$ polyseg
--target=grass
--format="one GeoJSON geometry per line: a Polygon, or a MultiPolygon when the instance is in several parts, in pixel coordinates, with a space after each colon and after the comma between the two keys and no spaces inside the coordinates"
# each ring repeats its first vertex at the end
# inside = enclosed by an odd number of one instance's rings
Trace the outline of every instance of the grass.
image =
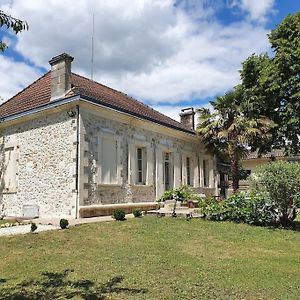
{"type": "Polygon", "coordinates": [[[13,223],[16,221],[14,220],[0,220],[0,225],[3,224],[9,223],[13,223]]]}
{"type": "Polygon", "coordinates": [[[181,219],[147,217],[140,219],[131,219],[124,222],[114,222],[82,225],[65,230],[7,237],[0,237],[0,299],[146,299],[298,299],[300,294],[300,232],[276,229],[276,230],[226,222],[221,223],[195,219],[188,221],[181,219]]]}

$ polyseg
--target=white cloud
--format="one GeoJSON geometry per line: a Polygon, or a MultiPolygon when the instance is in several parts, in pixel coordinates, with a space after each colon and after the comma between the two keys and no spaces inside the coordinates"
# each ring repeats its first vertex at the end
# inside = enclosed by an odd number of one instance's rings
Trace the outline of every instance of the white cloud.
{"type": "Polygon", "coordinates": [[[238,7],[248,13],[251,20],[253,20],[261,22],[265,22],[267,14],[274,13],[274,8],[273,10],[275,0],[234,0],[232,1],[231,2],[231,6],[234,7],[238,7]]]}
{"type": "Polygon", "coordinates": [[[17,62],[6,57],[0,55],[0,72],[1,76],[0,85],[0,103],[7,99],[18,92],[38,78],[41,74],[33,68],[22,62],[17,62]]]}
{"type": "Polygon", "coordinates": [[[153,109],[157,110],[171,118],[177,121],[180,121],[180,117],[179,115],[182,109],[186,107],[187,106],[182,106],[164,105],[152,105],[153,109]]]}
{"type": "MultiPolygon", "coordinates": [[[[73,71],[90,76],[92,14],[95,14],[95,42],[94,79],[141,99],[146,99],[151,103],[157,105],[161,102],[174,104],[184,100],[211,97],[227,90],[239,82],[238,70],[243,59],[255,52],[268,51],[267,30],[261,25],[253,24],[249,21],[223,26],[213,16],[216,7],[208,5],[212,1],[181,1],[176,7],[172,0],[113,0],[107,1],[83,0],[71,1],[48,0],[46,6],[44,1],[30,0],[14,0],[12,4],[0,5],[0,8],[28,21],[30,31],[19,34],[15,49],[36,66],[48,68],[48,60],[59,53],[67,52],[74,56],[73,71]]],[[[8,95],[15,89],[3,87],[4,94],[8,95]]],[[[1,72],[2,77],[7,75],[1,72]]]]}
{"type": "MultiPolygon", "coordinates": [[[[175,105],[177,106],[169,105],[153,105],[152,107],[156,110],[157,110],[171,118],[175,120],[180,122],[180,116],[181,110],[188,107],[187,105],[183,106],[175,105]]],[[[213,110],[211,104],[208,103],[208,104],[203,105],[199,104],[196,108],[195,106],[195,111],[199,108],[208,108],[211,110],[213,110]]],[[[197,126],[198,122],[198,117],[196,112],[195,117],[195,126],[197,126]]]]}

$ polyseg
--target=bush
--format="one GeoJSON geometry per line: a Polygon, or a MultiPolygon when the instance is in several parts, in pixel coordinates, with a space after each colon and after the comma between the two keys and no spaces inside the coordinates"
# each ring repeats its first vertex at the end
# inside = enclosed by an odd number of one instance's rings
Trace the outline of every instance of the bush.
{"type": "Polygon", "coordinates": [[[255,175],[251,177],[251,189],[257,191],[267,194],[274,204],[277,211],[277,219],[283,227],[288,227],[297,216],[297,209],[300,208],[300,164],[281,161],[277,161],[261,166],[255,171],[255,175]]]}
{"type": "Polygon", "coordinates": [[[142,217],[142,213],[140,209],[134,209],[133,212],[134,217],[138,218],[141,217],[142,217]]]}
{"type": "Polygon", "coordinates": [[[60,225],[61,229],[66,229],[68,227],[69,223],[67,219],[61,219],[60,221],[60,225]]]}
{"type": "Polygon", "coordinates": [[[255,225],[266,226],[276,223],[276,208],[274,203],[270,200],[266,194],[252,194],[248,195],[244,193],[237,193],[224,200],[219,202],[216,198],[211,198],[205,199],[199,202],[199,210],[203,213],[205,218],[216,221],[230,220],[238,223],[242,222],[255,225]]]}
{"type": "Polygon", "coordinates": [[[158,202],[163,202],[167,200],[172,200],[173,198],[173,190],[167,190],[169,191],[165,191],[162,196],[158,199],[158,202]]]}
{"type": "Polygon", "coordinates": [[[158,201],[163,201],[177,199],[175,200],[180,201],[184,203],[189,202],[187,201],[191,199],[195,200],[199,200],[197,195],[194,195],[190,188],[188,186],[184,185],[176,189],[172,190],[165,191],[164,194],[160,197],[158,201]]]}
{"type": "Polygon", "coordinates": [[[125,219],[125,214],[124,210],[120,209],[117,209],[113,211],[113,215],[112,216],[115,220],[119,221],[123,221],[127,219],[125,219]]]}
{"type": "Polygon", "coordinates": [[[32,233],[36,231],[37,227],[38,226],[34,223],[31,223],[31,231],[32,233]]]}

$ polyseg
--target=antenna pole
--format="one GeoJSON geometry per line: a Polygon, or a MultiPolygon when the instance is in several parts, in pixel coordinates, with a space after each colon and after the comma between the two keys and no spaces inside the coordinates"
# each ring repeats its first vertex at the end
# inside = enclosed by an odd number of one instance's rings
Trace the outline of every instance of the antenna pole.
{"type": "Polygon", "coordinates": [[[95,34],[94,30],[95,31],[94,25],[94,21],[95,17],[93,12],[92,25],[92,43],[91,48],[92,46],[91,53],[91,78],[93,81],[93,72],[94,72],[93,68],[94,62],[94,32],[95,34]]]}

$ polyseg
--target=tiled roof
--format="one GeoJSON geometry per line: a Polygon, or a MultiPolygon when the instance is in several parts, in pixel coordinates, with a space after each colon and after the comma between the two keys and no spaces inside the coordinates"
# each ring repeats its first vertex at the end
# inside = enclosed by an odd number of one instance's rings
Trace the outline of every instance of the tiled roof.
{"type": "MultiPolygon", "coordinates": [[[[170,118],[142,103],[123,93],[91,80],[76,74],[72,73],[72,91],[66,96],[77,95],[88,97],[94,101],[112,108],[161,124],[165,126],[174,128],[185,132],[194,133],[194,131],[188,129],[178,122],[170,118]]],[[[6,117],[10,115],[26,111],[46,104],[50,102],[51,94],[51,74],[48,72],[23,90],[4,103],[0,107],[0,118],[6,117]]]]}
{"type": "Polygon", "coordinates": [[[43,76],[38,79],[26,88],[1,105],[0,108],[0,118],[1,118],[31,109],[47,103],[50,101],[51,94],[50,81],[51,80],[50,75],[50,71],[43,76]]]}
{"type": "Polygon", "coordinates": [[[258,155],[258,151],[251,152],[244,160],[256,159],[261,158],[281,157],[283,157],[285,156],[285,152],[284,149],[275,149],[265,154],[258,155]]]}

